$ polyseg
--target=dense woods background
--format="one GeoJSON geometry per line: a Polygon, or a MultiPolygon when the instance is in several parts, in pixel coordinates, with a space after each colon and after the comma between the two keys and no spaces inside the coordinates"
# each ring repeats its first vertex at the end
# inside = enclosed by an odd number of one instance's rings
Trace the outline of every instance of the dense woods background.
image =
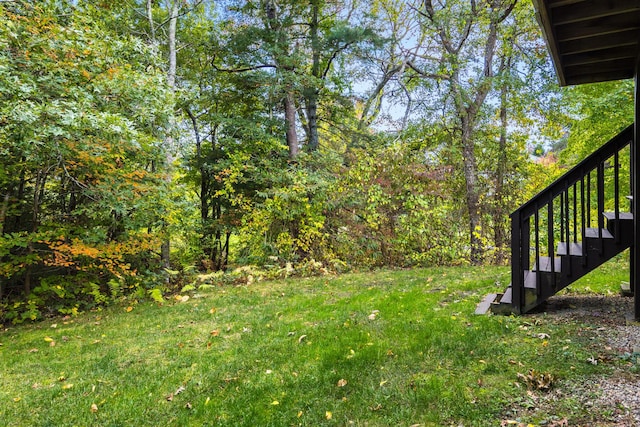
{"type": "Polygon", "coordinates": [[[22,1],[0,2],[0,321],[18,322],[55,313],[75,313],[127,296],[161,299],[166,292],[203,285],[194,273],[206,273],[207,283],[379,267],[505,263],[509,237],[508,212],[631,121],[633,104],[630,81],[559,90],[529,0],[360,0],[338,1],[308,0],[204,0],[22,1]]]}

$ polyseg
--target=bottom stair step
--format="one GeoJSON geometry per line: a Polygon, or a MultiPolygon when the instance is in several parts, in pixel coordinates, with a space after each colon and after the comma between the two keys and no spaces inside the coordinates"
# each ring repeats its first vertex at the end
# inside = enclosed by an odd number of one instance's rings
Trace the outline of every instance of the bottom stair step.
{"type": "Polygon", "coordinates": [[[485,314],[490,310],[491,306],[496,300],[498,294],[494,293],[490,294],[488,294],[478,305],[475,310],[475,314],[485,314]]]}
{"type": "Polygon", "coordinates": [[[512,288],[510,285],[505,291],[505,292],[502,296],[499,301],[500,304],[507,304],[511,305],[512,301],[512,288]]]}

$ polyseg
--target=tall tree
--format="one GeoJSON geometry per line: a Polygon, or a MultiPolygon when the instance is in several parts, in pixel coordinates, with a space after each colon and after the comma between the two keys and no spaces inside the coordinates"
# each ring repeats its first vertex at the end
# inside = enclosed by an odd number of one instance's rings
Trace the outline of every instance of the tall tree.
{"type": "Polygon", "coordinates": [[[481,239],[481,213],[478,162],[476,156],[476,135],[482,114],[482,109],[489,94],[492,89],[497,67],[495,61],[498,45],[500,26],[511,14],[516,4],[516,0],[462,1],[452,1],[434,4],[431,0],[425,0],[416,10],[423,18],[423,28],[426,33],[429,47],[429,58],[434,58],[419,65],[417,60],[408,64],[420,76],[431,79],[436,79],[446,85],[445,99],[450,105],[454,120],[454,136],[461,154],[465,189],[464,193],[468,222],[470,241],[470,262],[475,265],[483,261],[483,247],[481,239]],[[481,52],[479,59],[474,53],[481,52]]]}
{"type": "Polygon", "coordinates": [[[229,16],[226,26],[234,29],[222,43],[220,52],[222,62],[218,69],[227,72],[257,73],[259,71],[272,70],[261,75],[273,89],[274,100],[282,106],[282,114],[287,144],[291,158],[297,157],[301,144],[297,129],[302,128],[306,136],[306,148],[310,151],[316,151],[320,145],[319,128],[322,99],[331,95],[331,76],[335,77],[335,64],[339,57],[354,46],[371,41],[375,38],[371,30],[349,24],[348,19],[351,3],[343,4],[314,0],[308,3],[290,0],[255,0],[232,5],[228,10],[229,16]]]}

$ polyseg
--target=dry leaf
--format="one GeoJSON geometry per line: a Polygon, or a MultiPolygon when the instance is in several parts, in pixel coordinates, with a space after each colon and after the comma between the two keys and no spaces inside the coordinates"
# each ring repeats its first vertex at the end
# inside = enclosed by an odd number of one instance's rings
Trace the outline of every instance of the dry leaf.
{"type": "Polygon", "coordinates": [[[332,418],[332,412],[328,411],[326,411],[325,416],[327,420],[331,420],[332,418]]]}
{"type": "Polygon", "coordinates": [[[52,340],[52,341],[49,342],[49,346],[52,347],[54,347],[56,344],[56,342],[52,340]]]}
{"type": "Polygon", "coordinates": [[[63,390],[67,390],[73,387],[73,384],[69,383],[65,384],[62,387],[63,390]]]}
{"type": "Polygon", "coordinates": [[[173,401],[174,395],[172,392],[171,394],[169,394],[166,398],[166,400],[170,402],[173,401]]]}
{"type": "Polygon", "coordinates": [[[526,384],[528,388],[538,390],[549,390],[552,386],[555,379],[553,375],[549,373],[540,373],[532,369],[526,374],[517,373],[517,377],[521,380],[526,384]]]}
{"type": "Polygon", "coordinates": [[[298,419],[299,418],[303,415],[303,411],[299,411],[297,415],[298,419]]]}
{"type": "Polygon", "coordinates": [[[270,404],[274,406],[279,405],[279,401],[275,400],[270,404]]]}
{"type": "Polygon", "coordinates": [[[90,409],[92,413],[97,413],[98,411],[98,407],[95,403],[93,404],[92,404],[90,409]]]}
{"type": "Polygon", "coordinates": [[[185,387],[181,386],[172,394],[177,395],[185,391],[186,389],[185,387]]]}
{"type": "Polygon", "coordinates": [[[55,341],[51,338],[47,336],[47,337],[44,338],[44,341],[48,342],[52,342],[55,341]]]}
{"type": "Polygon", "coordinates": [[[214,337],[218,337],[219,335],[219,330],[212,330],[210,334],[214,337]]]}
{"type": "Polygon", "coordinates": [[[209,311],[210,314],[215,314],[217,310],[215,307],[212,307],[209,311]]]}
{"type": "Polygon", "coordinates": [[[125,311],[128,313],[132,311],[133,311],[133,307],[131,306],[127,306],[129,307],[126,307],[125,311]]]}
{"type": "Polygon", "coordinates": [[[347,380],[343,379],[341,379],[337,382],[337,386],[339,387],[343,387],[347,385],[347,380]]]}

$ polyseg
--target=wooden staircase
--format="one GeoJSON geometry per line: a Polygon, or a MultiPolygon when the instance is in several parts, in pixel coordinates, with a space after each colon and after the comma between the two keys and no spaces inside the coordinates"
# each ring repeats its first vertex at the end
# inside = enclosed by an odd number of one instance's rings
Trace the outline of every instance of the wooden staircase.
{"type": "Polygon", "coordinates": [[[487,295],[477,308],[476,313],[522,314],[531,310],[572,283],[631,246],[633,242],[633,215],[629,210],[621,211],[621,205],[630,202],[633,172],[632,152],[633,124],[625,129],[533,198],[511,214],[511,283],[504,293],[487,295]]]}

